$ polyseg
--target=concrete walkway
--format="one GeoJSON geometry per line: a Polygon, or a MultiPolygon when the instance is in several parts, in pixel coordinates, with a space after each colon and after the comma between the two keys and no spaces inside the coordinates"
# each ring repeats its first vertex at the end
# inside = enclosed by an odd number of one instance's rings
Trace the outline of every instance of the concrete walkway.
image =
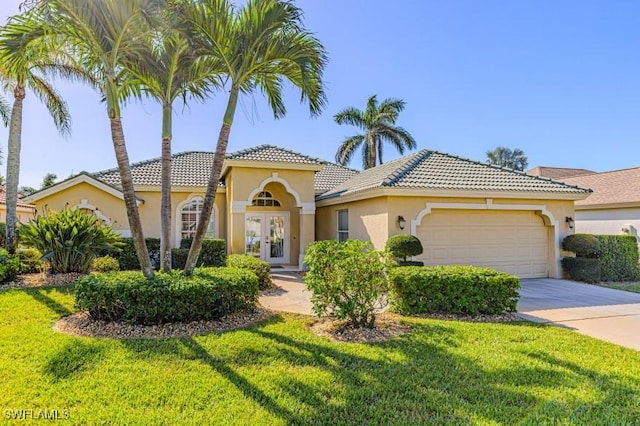
{"type": "Polygon", "coordinates": [[[313,315],[311,301],[311,294],[306,288],[300,276],[294,272],[272,272],[271,276],[274,283],[278,288],[271,290],[260,296],[259,300],[260,304],[266,308],[277,311],[313,315]]]}
{"type": "Polygon", "coordinates": [[[640,294],[558,279],[521,279],[520,300],[518,304],[518,314],[525,319],[562,326],[593,337],[640,351],[640,294]]]}

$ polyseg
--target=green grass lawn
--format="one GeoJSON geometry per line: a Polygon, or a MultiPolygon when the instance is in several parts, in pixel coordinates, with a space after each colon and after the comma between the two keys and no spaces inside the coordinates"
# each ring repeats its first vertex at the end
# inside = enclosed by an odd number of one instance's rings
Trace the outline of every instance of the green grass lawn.
{"type": "Polygon", "coordinates": [[[332,424],[370,425],[375,424],[640,424],[640,353],[558,328],[527,323],[487,324],[407,318],[416,331],[385,343],[367,345],[330,342],[307,331],[305,318],[286,314],[247,329],[183,339],[121,341],[109,339],[76,338],[51,331],[52,323],[72,310],[73,300],[69,287],[0,292],[0,406],[3,422],[28,425],[6,419],[18,410],[58,410],[69,415],[71,424],[332,424]]]}
{"type": "Polygon", "coordinates": [[[633,292],[640,293],[640,282],[613,282],[611,283],[601,283],[600,285],[605,287],[633,292]]]}

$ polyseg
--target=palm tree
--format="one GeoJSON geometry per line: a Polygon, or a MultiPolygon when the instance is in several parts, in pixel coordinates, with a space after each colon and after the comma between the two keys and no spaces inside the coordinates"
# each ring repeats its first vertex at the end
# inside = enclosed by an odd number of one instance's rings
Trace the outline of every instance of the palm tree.
{"type": "Polygon", "coordinates": [[[487,163],[504,167],[507,167],[516,170],[523,171],[527,168],[528,162],[527,157],[521,149],[515,148],[514,150],[504,147],[498,147],[493,150],[486,152],[487,158],[487,163]]]}
{"type": "MultiPolygon", "coordinates": [[[[199,57],[193,45],[188,42],[185,34],[174,29],[170,29],[147,39],[147,49],[144,55],[133,57],[127,67],[132,76],[142,88],[143,92],[158,101],[162,107],[161,182],[161,232],[160,253],[161,269],[167,272],[171,270],[171,156],[172,126],[173,103],[180,97],[185,101],[188,95],[201,101],[210,88],[212,79],[215,74],[214,64],[208,58],[199,57]]],[[[174,10],[171,19],[176,20],[175,12],[180,9],[174,10]]]]}
{"type": "Polygon", "coordinates": [[[406,149],[415,149],[417,145],[412,136],[403,128],[395,125],[399,114],[405,108],[405,101],[398,99],[386,99],[378,105],[377,96],[373,95],[368,99],[365,112],[351,106],[335,114],[334,119],[337,124],[348,124],[360,128],[363,133],[348,137],[342,142],[336,154],[336,162],[341,165],[347,165],[358,148],[362,146],[362,154],[363,168],[367,169],[383,163],[383,142],[390,142],[402,155],[406,149]]]}
{"type": "MultiPolygon", "coordinates": [[[[66,103],[52,85],[46,80],[44,72],[52,66],[58,55],[51,47],[39,44],[37,39],[29,36],[34,29],[33,13],[28,12],[23,15],[16,16],[5,26],[0,29],[0,78],[5,89],[13,93],[14,101],[11,109],[7,156],[6,189],[6,247],[9,253],[15,253],[16,245],[18,185],[20,168],[20,158],[23,117],[23,103],[28,89],[47,107],[59,132],[64,135],[70,133],[71,118],[66,103]]],[[[72,75],[72,69],[60,61],[59,73],[72,75]]],[[[6,105],[1,108],[6,112],[6,105]]]]}
{"type": "Polygon", "coordinates": [[[220,60],[229,95],[219,135],[200,218],[185,266],[185,273],[190,274],[194,269],[211,214],[237,104],[240,94],[250,94],[258,89],[264,93],[276,119],[287,114],[281,92],[287,80],[300,90],[303,101],[307,101],[312,115],[319,113],[325,103],[322,75],[327,59],[324,47],[302,24],[302,11],[287,0],[250,0],[239,9],[234,9],[226,0],[202,0],[192,3],[186,12],[190,21],[194,26],[199,41],[209,54],[220,60]]]}
{"type": "Polygon", "coordinates": [[[153,270],[145,241],[137,204],[121,118],[121,103],[132,95],[139,94],[139,88],[130,83],[130,78],[124,66],[127,58],[144,55],[146,47],[145,39],[151,34],[151,28],[159,24],[155,19],[160,16],[160,11],[168,9],[167,1],[160,0],[41,0],[34,7],[46,22],[44,29],[45,35],[63,44],[77,56],[79,63],[84,64],[86,72],[95,79],[95,86],[104,99],[110,124],[113,145],[119,171],[129,225],[137,255],[143,274],[147,277],[153,277],[153,270]]]}

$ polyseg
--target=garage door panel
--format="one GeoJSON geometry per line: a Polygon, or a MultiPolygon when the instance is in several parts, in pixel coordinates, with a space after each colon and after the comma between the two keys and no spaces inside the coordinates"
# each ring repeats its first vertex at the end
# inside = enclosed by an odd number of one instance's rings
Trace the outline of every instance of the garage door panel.
{"type": "Polygon", "coordinates": [[[424,217],[423,221],[416,229],[418,238],[422,241],[424,252],[418,259],[429,265],[461,264],[490,267],[523,277],[548,277],[549,233],[541,218],[532,212],[521,211],[460,211],[434,210],[431,214],[424,217]]]}

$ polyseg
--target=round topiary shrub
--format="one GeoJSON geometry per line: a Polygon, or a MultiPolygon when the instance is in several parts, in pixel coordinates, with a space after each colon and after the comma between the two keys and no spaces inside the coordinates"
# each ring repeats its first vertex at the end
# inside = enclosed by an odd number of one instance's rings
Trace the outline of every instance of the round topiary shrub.
{"type": "Polygon", "coordinates": [[[403,234],[398,234],[389,238],[386,243],[386,249],[390,251],[394,257],[402,259],[402,263],[406,265],[407,257],[417,256],[423,253],[423,248],[419,239],[415,236],[403,234]]]}
{"type": "Polygon", "coordinates": [[[598,238],[590,234],[575,234],[567,236],[563,241],[562,246],[563,250],[574,252],[576,257],[591,258],[596,258],[599,252],[600,246],[598,238]]]}
{"type": "Polygon", "coordinates": [[[104,257],[99,257],[93,260],[92,264],[91,269],[96,272],[106,272],[119,271],[120,267],[118,260],[110,256],[102,256],[104,257]]]}

